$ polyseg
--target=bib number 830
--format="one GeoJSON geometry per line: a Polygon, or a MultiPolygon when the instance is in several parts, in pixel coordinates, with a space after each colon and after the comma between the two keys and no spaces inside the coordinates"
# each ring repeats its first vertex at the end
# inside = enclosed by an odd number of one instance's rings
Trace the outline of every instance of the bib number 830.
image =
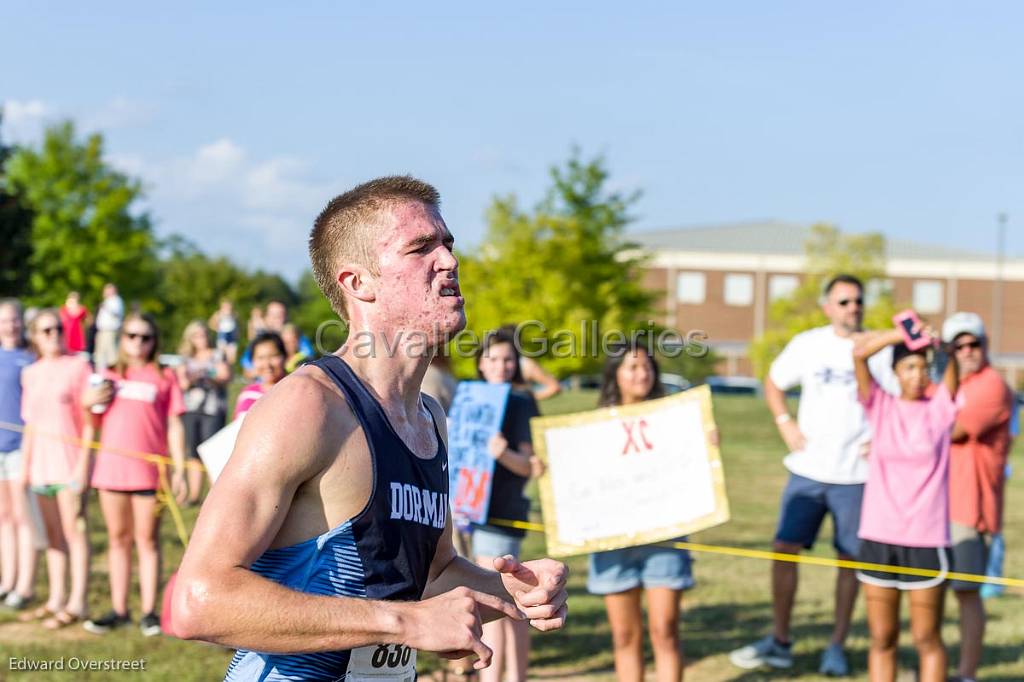
{"type": "Polygon", "coordinates": [[[403,645],[389,645],[383,644],[377,646],[372,655],[371,660],[371,665],[375,668],[394,668],[408,665],[411,657],[411,648],[403,645]]]}

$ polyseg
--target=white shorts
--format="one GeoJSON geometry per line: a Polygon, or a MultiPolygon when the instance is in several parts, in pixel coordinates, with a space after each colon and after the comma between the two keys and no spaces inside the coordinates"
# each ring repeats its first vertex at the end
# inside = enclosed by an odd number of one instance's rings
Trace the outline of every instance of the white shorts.
{"type": "Polygon", "coordinates": [[[0,451],[0,481],[15,480],[19,478],[21,474],[22,460],[22,453],[20,449],[4,452],[0,451]]]}

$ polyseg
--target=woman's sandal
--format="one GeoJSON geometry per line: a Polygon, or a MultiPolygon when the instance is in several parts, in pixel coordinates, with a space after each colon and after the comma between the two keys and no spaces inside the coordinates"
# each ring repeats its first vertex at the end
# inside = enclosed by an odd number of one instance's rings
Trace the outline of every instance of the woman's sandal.
{"type": "Polygon", "coordinates": [[[53,611],[45,604],[19,614],[17,621],[23,623],[28,623],[46,619],[57,614],[53,611]]]}
{"type": "Polygon", "coordinates": [[[79,614],[75,614],[65,610],[61,610],[45,620],[41,623],[45,629],[53,631],[61,629],[77,623],[83,622],[86,616],[79,614]]]}

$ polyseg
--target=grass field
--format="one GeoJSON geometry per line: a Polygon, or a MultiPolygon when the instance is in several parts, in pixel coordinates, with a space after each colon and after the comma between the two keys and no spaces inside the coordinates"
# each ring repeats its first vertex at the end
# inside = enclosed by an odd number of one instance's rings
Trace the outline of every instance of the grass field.
{"type": "MultiPolygon", "coordinates": [[[[686,679],[693,681],[785,679],[816,680],[818,657],[830,634],[833,568],[803,567],[794,621],[795,668],[784,674],[740,671],[727,662],[727,652],[766,632],[770,625],[769,563],[702,553],[694,558],[698,587],[685,594],[680,628],[687,662],[686,679]]],[[[134,673],[51,672],[21,673],[9,670],[10,656],[40,660],[75,657],[97,661],[109,659],[144,659],[147,680],[220,680],[231,653],[217,647],[165,638],[143,638],[134,628],[99,638],[77,628],[49,634],[37,626],[17,624],[11,615],[0,613],[0,679],[65,680],[107,680],[134,673]]],[[[715,397],[715,412],[722,436],[722,450],[733,521],[690,537],[694,542],[768,549],[775,523],[778,497],[787,474],[781,464],[782,446],[761,400],[744,397],[715,397]]],[[[534,635],[530,678],[543,679],[612,680],[610,634],[601,600],[585,593],[586,557],[570,559],[571,621],[563,632],[534,635]]],[[[1024,681],[1024,591],[1019,589],[988,603],[990,616],[986,650],[980,680],[1024,681]]],[[[1007,575],[1024,579],[1024,475],[1012,480],[1007,497],[1006,537],[1008,546],[1007,575]]],[[[90,515],[95,556],[90,606],[95,614],[110,609],[106,596],[105,541],[96,503],[92,503],[90,515]]],[[[858,604],[852,636],[848,644],[856,679],[865,679],[867,640],[863,603],[858,604]]],[[[571,393],[543,404],[546,415],[588,409],[595,403],[594,393],[571,393]]],[[[182,551],[169,518],[165,518],[162,532],[168,570],[176,565],[182,551]]],[[[955,603],[949,598],[943,634],[955,666],[957,635],[955,603]]],[[[524,558],[540,557],[544,550],[543,538],[535,533],[527,538],[524,558]]],[[[901,640],[901,664],[909,670],[915,661],[907,635],[901,640]]],[[[826,532],[812,553],[828,557],[831,543],[826,532]]],[[[436,669],[436,658],[422,654],[421,669],[436,669]]],[[[185,510],[189,525],[195,520],[195,510],[185,510]]],[[[137,594],[133,594],[133,613],[138,616],[137,594]]],[[[39,593],[46,589],[40,578],[39,593]]]]}

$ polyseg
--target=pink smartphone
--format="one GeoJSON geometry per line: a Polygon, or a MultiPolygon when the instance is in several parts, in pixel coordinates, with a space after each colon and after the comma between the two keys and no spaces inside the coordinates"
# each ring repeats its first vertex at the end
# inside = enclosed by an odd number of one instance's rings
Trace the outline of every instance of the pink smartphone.
{"type": "Polygon", "coordinates": [[[898,327],[903,334],[904,342],[908,349],[913,350],[917,350],[929,345],[932,343],[932,338],[923,331],[924,326],[917,314],[910,308],[899,313],[893,317],[893,321],[898,327]]]}

